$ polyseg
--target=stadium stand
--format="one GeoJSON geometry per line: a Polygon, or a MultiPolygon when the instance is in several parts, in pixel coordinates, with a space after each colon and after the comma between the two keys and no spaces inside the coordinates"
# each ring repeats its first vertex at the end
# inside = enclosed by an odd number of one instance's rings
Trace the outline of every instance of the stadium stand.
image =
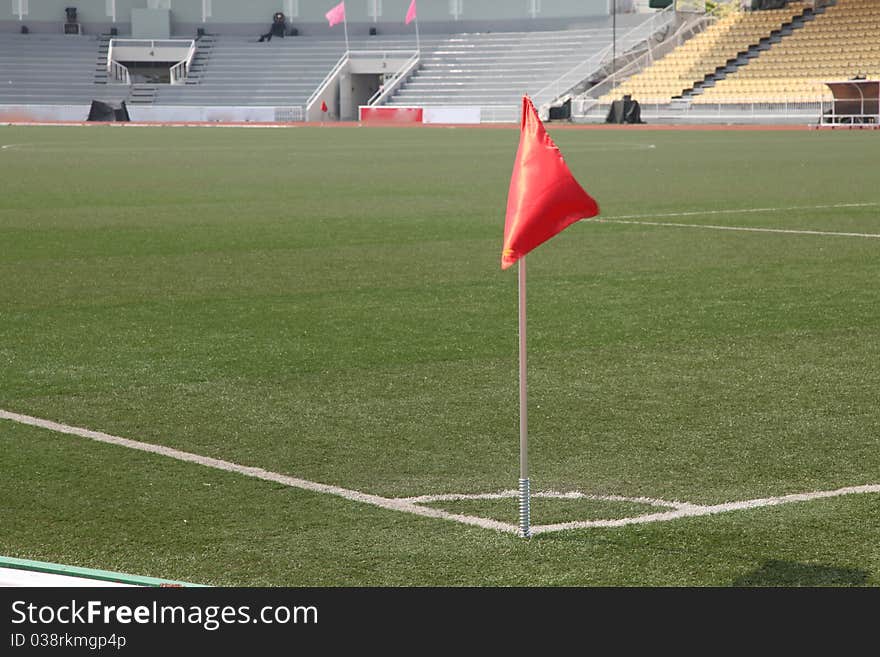
{"type": "Polygon", "coordinates": [[[877,79],[880,75],[880,44],[877,39],[880,29],[880,7],[875,0],[838,0],[813,21],[783,39],[746,66],[694,99],[695,103],[701,104],[731,101],[768,102],[806,102],[831,99],[831,94],[824,82],[850,79],[857,76],[877,79]]]}
{"type": "Polygon", "coordinates": [[[506,120],[515,120],[518,102],[524,93],[534,94],[581,61],[589,59],[611,43],[612,33],[609,27],[590,29],[524,33],[492,33],[451,35],[423,46],[421,67],[413,77],[387,104],[399,106],[480,105],[484,114],[492,114],[506,120]]]}
{"type": "MultiPolygon", "coordinates": [[[[302,37],[259,42],[254,38],[227,36],[208,37],[197,42],[199,49],[185,85],[119,85],[108,81],[105,73],[107,38],[4,34],[0,36],[0,61],[9,73],[9,82],[0,92],[0,103],[76,103],[99,99],[126,100],[133,104],[184,105],[290,106],[303,105],[346,49],[340,38],[302,37]]],[[[425,36],[422,40],[422,70],[391,100],[393,105],[436,104],[503,106],[503,110],[514,111],[522,94],[535,92],[577,63],[608,46],[611,40],[610,27],[533,33],[492,33],[425,36]]],[[[414,52],[413,37],[406,35],[388,35],[380,38],[351,39],[352,51],[414,52]]]]}
{"type": "Polygon", "coordinates": [[[664,57],[633,76],[599,99],[599,103],[608,103],[629,94],[642,103],[668,103],[729,64],[738,60],[744,65],[751,58],[759,55],[762,47],[767,47],[772,34],[791,24],[794,19],[803,15],[808,8],[803,2],[792,2],[780,9],[753,11],[729,11],[702,32],[690,39],[664,57]]]}
{"type": "Polygon", "coordinates": [[[158,88],[153,103],[163,105],[201,105],[276,106],[303,105],[346,49],[343,40],[314,38],[276,39],[266,43],[259,43],[256,39],[231,36],[218,36],[211,39],[210,57],[202,60],[201,65],[188,75],[188,85],[163,85],[158,88]]]}
{"type": "Polygon", "coordinates": [[[119,102],[127,97],[129,90],[106,85],[96,84],[96,62],[98,41],[93,37],[47,34],[2,34],[0,41],[0,104],[83,104],[95,99],[119,102]]]}
{"type": "MultiPolygon", "coordinates": [[[[196,42],[198,48],[183,84],[169,84],[134,76],[121,78],[108,67],[109,34],[92,32],[86,36],[43,33],[15,34],[4,32],[0,34],[0,70],[8,71],[0,91],[0,106],[83,106],[97,100],[117,104],[123,101],[142,112],[169,108],[184,115],[190,108],[225,107],[302,110],[346,50],[342,35],[305,35],[259,43],[256,35],[200,34],[196,42]]],[[[484,121],[516,121],[523,93],[531,94],[538,102],[552,100],[557,86],[576,84],[606,65],[615,33],[609,18],[589,19],[566,29],[512,32],[428,33],[422,35],[420,69],[386,101],[389,105],[450,106],[480,107],[484,121]]],[[[351,35],[350,50],[383,53],[398,59],[416,52],[413,34],[351,35]]],[[[617,17],[616,44],[618,56],[646,36],[637,34],[639,25],[650,23],[654,12],[617,17]]],[[[291,112],[290,116],[304,116],[303,112],[291,112]]],[[[78,109],[64,116],[77,116],[78,109]]]]}

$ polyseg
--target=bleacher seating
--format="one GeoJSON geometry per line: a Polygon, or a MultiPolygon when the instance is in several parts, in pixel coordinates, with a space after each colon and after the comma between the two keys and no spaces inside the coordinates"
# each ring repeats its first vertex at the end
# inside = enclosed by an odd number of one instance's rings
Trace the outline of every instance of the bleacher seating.
{"type": "Polygon", "coordinates": [[[667,103],[714,71],[761,41],[794,17],[802,14],[806,6],[804,2],[791,2],[782,9],[756,11],[731,11],[722,16],[714,23],[655,63],[630,78],[601,98],[599,103],[606,103],[628,94],[642,103],[667,103]]]}
{"type": "MultiPolygon", "coordinates": [[[[107,37],[0,33],[0,68],[3,72],[0,88],[0,105],[86,104],[93,100],[160,106],[249,106],[288,107],[303,106],[345,51],[343,35],[278,38],[260,44],[257,37],[222,35],[206,39],[204,51],[197,55],[192,77],[183,84],[138,83],[132,86],[112,82],[105,73],[107,37]]],[[[415,75],[397,91],[390,105],[457,105],[480,106],[488,120],[516,120],[522,94],[535,94],[611,45],[613,32],[608,19],[565,30],[509,33],[423,34],[421,40],[421,66],[415,75]]],[[[354,51],[392,51],[408,56],[416,51],[414,34],[351,37],[350,48],[354,51]]],[[[631,45],[625,35],[647,17],[635,15],[617,20],[618,55],[631,45]]]]}
{"type": "Polygon", "coordinates": [[[880,4],[875,0],[837,0],[836,4],[770,49],[726,80],[721,81],[693,101],[698,104],[737,102],[797,103],[831,99],[831,94],[824,82],[849,79],[857,75],[875,79],[880,78],[880,4]]]}
{"type": "Polygon", "coordinates": [[[519,101],[524,93],[534,94],[578,64],[594,55],[611,43],[613,31],[608,27],[545,32],[458,34],[424,43],[420,70],[387,104],[402,106],[472,105],[489,108],[510,114],[500,118],[515,120],[519,101]]]}
{"type": "Polygon", "coordinates": [[[0,38],[0,104],[87,104],[94,99],[116,101],[126,98],[127,89],[95,84],[95,66],[98,42],[94,36],[32,34],[3,34],[0,38]]]}
{"type": "Polygon", "coordinates": [[[197,85],[163,85],[159,87],[153,102],[157,105],[178,105],[287,106],[303,105],[345,51],[345,44],[341,39],[277,38],[260,44],[256,38],[214,36],[210,60],[197,85]]]}

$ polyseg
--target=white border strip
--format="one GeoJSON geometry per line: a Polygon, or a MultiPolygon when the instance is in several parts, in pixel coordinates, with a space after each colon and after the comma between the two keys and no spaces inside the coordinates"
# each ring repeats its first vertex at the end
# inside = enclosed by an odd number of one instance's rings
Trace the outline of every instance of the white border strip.
{"type": "MultiPolygon", "coordinates": [[[[518,535],[519,530],[516,525],[490,519],[451,513],[443,510],[420,505],[425,503],[471,499],[499,499],[517,496],[517,491],[503,491],[498,493],[425,495],[405,498],[388,498],[302,479],[158,445],[132,440],[0,409],[0,419],[85,438],[99,442],[159,455],[220,470],[231,472],[304,490],[332,495],[385,509],[438,519],[450,520],[464,524],[518,535]]],[[[585,494],[576,491],[563,493],[551,491],[534,494],[538,497],[566,499],[590,499],[642,503],[672,510],[619,519],[582,521],[532,526],[532,533],[537,534],[574,529],[617,527],[709,515],[797,502],[804,502],[853,494],[880,493],[880,483],[842,488],[836,490],[801,493],[707,506],[642,497],[602,496],[585,494]]]]}

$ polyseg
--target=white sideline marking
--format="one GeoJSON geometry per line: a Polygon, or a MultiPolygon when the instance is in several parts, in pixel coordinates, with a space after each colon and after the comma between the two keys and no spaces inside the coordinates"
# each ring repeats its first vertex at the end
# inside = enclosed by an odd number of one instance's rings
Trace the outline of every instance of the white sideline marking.
{"type": "Polygon", "coordinates": [[[872,238],[880,238],[880,234],[807,230],[762,228],[758,227],[746,227],[713,225],[647,221],[641,221],[606,219],[594,219],[598,223],[609,223],[652,226],[690,228],[745,232],[773,233],[803,235],[872,238]]]}
{"type": "MultiPolygon", "coordinates": [[[[314,492],[324,493],[386,509],[427,517],[454,521],[464,524],[514,534],[518,534],[518,526],[491,519],[452,513],[420,504],[433,502],[473,499],[499,499],[516,497],[518,492],[513,490],[496,493],[427,495],[404,498],[388,498],[272,472],[262,469],[195,454],[167,447],[128,439],[92,430],[75,427],[0,409],[0,420],[7,420],[109,444],[160,455],[179,460],[314,492]]],[[[880,483],[836,489],[725,503],[708,506],[642,497],[605,496],[585,494],[576,491],[563,493],[551,491],[533,493],[535,497],[567,499],[588,499],[642,503],[672,510],[619,519],[578,521],[532,526],[532,534],[537,534],[574,529],[615,527],[673,520],[678,518],[702,516],[797,502],[804,502],[853,494],[880,493],[880,483]]]]}
{"type": "Polygon", "coordinates": [[[30,416],[10,412],[0,409],[0,418],[57,432],[86,438],[96,441],[160,455],[179,460],[277,483],[296,488],[332,495],[382,508],[434,518],[439,518],[515,534],[519,530],[515,525],[489,519],[450,513],[439,509],[419,506],[408,501],[388,498],[302,479],[268,471],[261,468],[246,466],[227,461],[199,455],[167,447],[132,440],[104,433],[62,424],[30,416]]]}
{"type": "Polygon", "coordinates": [[[602,221],[634,219],[670,218],[677,217],[700,216],[735,214],[765,213],[770,212],[828,209],[875,207],[880,206],[880,202],[862,202],[858,203],[844,203],[825,205],[779,207],[750,208],[715,210],[706,210],[682,212],[621,215],[604,218],[600,217],[586,221],[602,221]]]}

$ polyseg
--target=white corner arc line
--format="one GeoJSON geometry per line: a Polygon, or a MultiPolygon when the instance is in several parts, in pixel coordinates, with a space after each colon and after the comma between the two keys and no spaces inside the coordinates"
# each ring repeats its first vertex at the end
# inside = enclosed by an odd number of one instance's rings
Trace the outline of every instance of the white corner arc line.
{"type": "MultiPolygon", "coordinates": [[[[439,509],[419,505],[424,502],[463,499],[501,499],[517,491],[503,491],[499,493],[432,495],[404,498],[389,498],[311,481],[163,446],[133,440],[0,409],[0,419],[89,439],[94,441],[158,455],[309,491],[328,494],[385,509],[438,519],[442,519],[516,535],[520,529],[515,525],[491,519],[452,513],[439,509]]],[[[725,503],[709,506],[639,497],[597,496],[577,492],[561,493],[550,491],[534,494],[539,497],[585,498],[637,502],[672,508],[674,510],[618,519],[579,521],[532,526],[533,535],[564,530],[609,527],[619,527],[744,510],[797,502],[803,502],[854,494],[880,493],[880,484],[868,484],[827,491],[819,491],[725,503]]]]}
{"type": "MultiPolygon", "coordinates": [[[[632,497],[616,495],[604,495],[588,494],[578,491],[568,491],[564,492],[552,491],[539,491],[531,494],[533,498],[559,499],[568,500],[582,499],[643,504],[656,507],[671,509],[701,509],[706,507],[685,502],[671,501],[645,497],[632,497]]],[[[506,490],[501,492],[467,494],[463,493],[441,494],[431,494],[398,499],[416,504],[427,504],[440,502],[474,500],[495,500],[519,497],[518,490],[506,490]]]]}
{"type": "Polygon", "coordinates": [[[741,232],[773,233],[784,234],[822,236],[870,238],[880,238],[880,234],[845,232],[790,229],[783,229],[756,227],[727,226],[703,224],[694,224],[635,220],[607,219],[598,218],[591,220],[597,223],[606,223],[668,227],[717,230],[741,232]]]}
{"type": "Polygon", "coordinates": [[[328,494],[390,510],[404,512],[426,517],[457,521],[464,524],[510,533],[517,533],[518,529],[515,525],[490,519],[451,513],[440,509],[420,506],[407,501],[384,497],[302,479],[265,470],[261,468],[241,465],[232,462],[199,455],[163,446],[128,439],[92,430],[66,425],[43,419],[7,411],[0,409],[0,418],[61,433],[85,438],[103,443],[155,454],[220,470],[226,471],[309,491],[328,494]]]}
{"type": "Polygon", "coordinates": [[[533,534],[567,530],[603,527],[607,528],[672,520],[680,518],[703,516],[742,510],[754,509],[798,502],[804,502],[855,494],[880,493],[880,484],[868,484],[870,485],[853,486],[827,491],[791,494],[783,496],[724,503],[710,506],[701,506],[693,505],[688,508],[682,508],[671,511],[621,519],[582,521],[533,526],[531,530],[533,534]]]}

